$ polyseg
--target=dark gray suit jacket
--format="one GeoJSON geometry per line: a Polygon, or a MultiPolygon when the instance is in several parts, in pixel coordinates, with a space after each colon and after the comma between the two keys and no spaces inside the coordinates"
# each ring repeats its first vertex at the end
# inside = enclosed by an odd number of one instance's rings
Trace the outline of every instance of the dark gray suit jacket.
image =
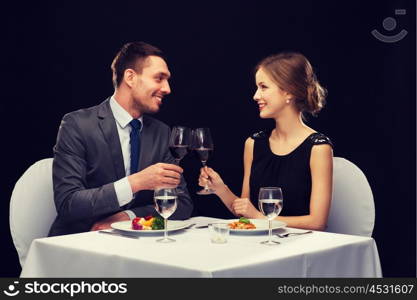
{"type": "MultiPolygon", "coordinates": [[[[135,198],[126,207],[120,208],[114,188],[114,182],[126,176],[120,142],[114,117],[108,99],[99,105],[66,114],[61,122],[54,151],[53,172],[54,199],[58,215],[50,229],[49,236],[68,234],[88,231],[96,221],[126,209],[131,209],[137,216],[158,215],[154,208],[153,199],[153,191],[141,191],[135,194],[135,198]]],[[[170,154],[168,146],[170,131],[169,127],[163,123],[144,114],[143,119],[143,128],[141,132],[141,146],[139,166],[139,171],[157,162],[173,163],[174,159],[170,154]]],[[[185,181],[182,177],[179,189],[185,193],[179,194],[177,209],[171,219],[186,219],[191,216],[193,205],[187,190],[185,181]]]]}

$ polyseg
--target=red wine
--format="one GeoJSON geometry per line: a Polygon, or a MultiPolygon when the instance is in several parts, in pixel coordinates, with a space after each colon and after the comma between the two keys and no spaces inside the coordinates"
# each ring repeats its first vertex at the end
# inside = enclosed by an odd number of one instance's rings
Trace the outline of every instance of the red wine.
{"type": "Polygon", "coordinates": [[[193,150],[195,150],[199,157],[202,162],[206,162],[208,159],[210,155],[213,150],[212,148],[197,148],[193,150]]]}
{"type": "Polygon", "coordinates": [[[186,145],[172,145],[174,146],[170,146],[169,148],[172,155],[175,159],[180,160],[187,154],[188,150],[188,146],[186,145]]]}

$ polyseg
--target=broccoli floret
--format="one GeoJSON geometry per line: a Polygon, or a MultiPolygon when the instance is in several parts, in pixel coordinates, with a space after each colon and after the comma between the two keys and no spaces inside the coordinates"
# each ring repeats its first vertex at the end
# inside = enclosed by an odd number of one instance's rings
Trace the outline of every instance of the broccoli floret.
{"type": "Polygon", "coordinates": [[[154,221],[152,223],[152,230],[157,230],[164,229],[164,221],[163,219],[159,217],[155,217],[154,221]]]}

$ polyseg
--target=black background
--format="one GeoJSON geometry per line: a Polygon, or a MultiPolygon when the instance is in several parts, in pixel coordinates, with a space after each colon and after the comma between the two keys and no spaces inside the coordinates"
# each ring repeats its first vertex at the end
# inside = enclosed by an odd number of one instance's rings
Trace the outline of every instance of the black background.
{"type": "MultiPolygon", "coordinates": [[[[110,3],[95,1],[43,1],[39,3],[18,2],[2,9],[1,76],[2,177],[1,182],[1,255],[0,276],[19,276],[20,268],[9,230],[9,201],[14,184],[29,166],[42,158],[51,157],[60,120],[65,113],[98,104],[113,93],[110,64],[118,49],[127,41],[142,40],[159,47],[168,55],[168,63],[173,76],[171,82],[172,94],[166,98],[163,107],[156,117],[170,125],[183,125],[191,127],[210,127],[215,143],[215,152],[209,164],[219,171],[227,184],[239,195],[243,172],[242,163],[243,143],[249,134],[274,125],[270,121],[259,119],[257,107],[252,99],[255,88],[252,69],[264,56],[283,50],[293,50],[303,52],[312,63],[320,81],[329,91],[328,104],[317,118],[309,118],[308,125],[332,138],[335,146],[335,155],[346,158],[358,165],[367,176],[374,194],[376,210],[376,222],[373,236],[378,246],[384,277],[416,276],[416,195],[415,66],[415,1],[255,1],[224,1],[217,4],[210,1],[179,2],[147,4],[142,1],[114,1],[110,3]],[[403,40],[392,44],[379,42],[370,33],[374,28],[387,35],[393,35],[405,28],[409,33],[403,40]],[[397,19],[397,28],[388,33],[381,24],[387,16],[397,19]],[[395,16],[394,9],[407,9],[406,16],[395,16]]],[[[211,196],[195,196],[196,215],[226,217],[231,216],[218,199],[211,196]]],[[[194,156],[187,156],[182,162],[191,193],[198,189],[197,180],[200,163],[194,156]]]]}

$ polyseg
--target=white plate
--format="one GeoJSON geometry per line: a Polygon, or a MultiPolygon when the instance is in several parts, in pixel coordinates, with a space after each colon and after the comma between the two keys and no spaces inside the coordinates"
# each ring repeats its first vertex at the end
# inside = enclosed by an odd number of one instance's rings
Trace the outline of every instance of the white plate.
{"type": "MultiPolygon", "coordinates": [[[[250,219],[251,223],[253,223],[256,227],[256,229],[230,229],[231,234],[232,233],[243,233],[247,234],[254,233],[263,233],[268,232],[269,228],[268,220],[266,219],[250,219]]],[[[287,226],[288,225],[284,222],[276,220],[272,220],[272,230],[283,228],[287,226]]],[[[229,224],[236,221],[239,221],[239,219],[233,219],[231,220],[227,220],[226,224],[229,224]]]]}
{"type": "MultiPolygon", "coordinates": [[[[165,229],[155,230],[136,230],[132,229],[131,221],[123,221],[119,222],[111,223],[111,227],[114,229],[129,232],[135,233],[148,234],[163,233],[165,229]]],[[[168,220],[167,225],[167,231],[170,232],[180,230],[190,226],[191,223],[186,221],[170,220],[168,220]]]]}

